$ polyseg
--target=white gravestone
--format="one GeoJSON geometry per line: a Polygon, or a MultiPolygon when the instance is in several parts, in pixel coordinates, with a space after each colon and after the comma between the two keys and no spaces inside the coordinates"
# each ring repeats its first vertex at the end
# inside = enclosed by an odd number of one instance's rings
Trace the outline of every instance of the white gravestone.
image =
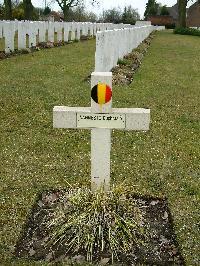
{"type": "Polygon", "coordinates": [[[57,42],[62,42],[63,36],[62,35],[63,27],[63,23],[61,22],[57,22],[55,23],[56,27],[55,25],[55,30],[57,33],[57,42]]]}
{"type": "Polygon", "coordinates": [[[64,23],[64,42],[68,42],[69,40],[69,34],[70,28],[69,30],[70,26],[69,23],[65,22],[64,23]]]}
{"type": "Polygon", "coordinates": [[[40,22],[39,20],[38,24],[39,32],[39,43],[46,42],[46,32],[47,28],[46,30],[46,24],[44,22],[40,22]]]}
{"type": "Polygon", "coordinates": [[[75,23],[74,22],[70,22],[70,30],[71,32],[70,41],[74,41],[75,39],[75,23]]]}
{"type": "Polygon", "coordinates": [[[76,23],[76,40],[79,41],[81,36],[81,23],[76,23]]]}
{"type": "Polygon", "coordinates": [[[55,25],[54,22],[49,22],[48,27],[48,41],[54,43],[54,29],[55,31],[54,26],[55,25]]]}
{"type": "Polygon", "coordinates": [[[29,30],[29,48],[34,47],[36,46],[37,38],[36,39],[38,31],[37,26],[35,23],[36,22],[30,22],[28,32],[29,30]]]}
{"type": "Polygon", "coordinates": [[[11,22],[5,22],[4,26],[4,30],[5,44],[5,53],[9,53],[13,51],[14,51],[14,42],[15,32],[15,28],[14,23],[10,21],[11,22]]]}
{"type": "Polygon", "coordinates": [[[19,22],[18,25],[18,50],[25,49],[26,47],[26,26],[24,22],[19,22]]]}
{"type": "Polygon", "coordinates": [[[106,192],[110,189],[110,161],[111,139],[111,129],[128,130],[140,130],[144,131],[149,130],[150,116],[150,109],[134,108],[112,108],[112,72],[93,72],[91,76],[91,107],[75,107],[55,106],[53,110],[53,124],[54,128],[71,128],[76,129],[80,128],[87,129],[91,129],[91,186],[93,191],[103,186],[106,192]],[[98,104],[95,98],[95,90],[98,90],[98,104]],[[104,97],[101,92],[101,89],[108,94],[104,97]],[[107,96],[107,102],[104,102],[107,96]]]}
{"type": "Polygon", "coordinates": [[[3,25],[4,25],[3,21],[0,21],[0,39],[3,38],[3,25]]]}

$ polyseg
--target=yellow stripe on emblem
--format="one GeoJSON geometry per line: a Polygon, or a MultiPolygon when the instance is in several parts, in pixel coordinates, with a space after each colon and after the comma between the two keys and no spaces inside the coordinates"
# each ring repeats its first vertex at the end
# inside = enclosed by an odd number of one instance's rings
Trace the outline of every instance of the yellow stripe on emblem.
{"type": "Polygon", "coordinates": [[[102,83],[98,84],[98,89],[97,94],[98,98],[98,102],[100,105],[105,104],[106,89],[106,85],[104,84],[100,84],[102,83]]]}

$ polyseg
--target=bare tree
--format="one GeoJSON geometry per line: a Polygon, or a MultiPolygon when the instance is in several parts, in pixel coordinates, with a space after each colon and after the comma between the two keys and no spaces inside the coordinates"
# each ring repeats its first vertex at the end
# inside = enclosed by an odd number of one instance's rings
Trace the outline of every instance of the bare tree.
{"type": "MultiPolygon", "coordinates": [[[[83,4],[83,0],[55,0],[55,3],[56,1],[63,12],[64,17],[64,21],[67,21],[68,15],[70,8],[76,7],[83,4]]],[[[96,0],[92,0],[92,2],[96,2],[96,0]]]]}

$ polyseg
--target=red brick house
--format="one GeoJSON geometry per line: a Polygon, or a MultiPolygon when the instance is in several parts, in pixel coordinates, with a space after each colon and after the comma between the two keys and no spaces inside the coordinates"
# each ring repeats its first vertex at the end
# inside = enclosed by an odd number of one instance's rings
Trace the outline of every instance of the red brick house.
{"type": "Polygon", "coordinates": [[[187,26],[190,27],[200,27],[200,1],[196,1],[195,3],[188,8],[187,15],[187,26]]]}
{"type": "Polygon", "coordinates": [[[151,24],[154,25],[162,26],[171,27],[175,26],[175,23],[173,17],[169,15],[158,15],[156,16],[150,16],[146,19],[149,21],[151,21],[151,24]]]}
{"type": "Polygon", "coordinates": [[[148,20],[150,20],[152,25],[165,26],[170,28],[171,27],[175,27],[176,24],[178,20],[178,4],[175,4],[175,5],[171,7],[167,7],[169,14],[170,15],[159,15],[159,14],[155,16],[150,16],[149,15],[148,20]]]}
{"type": "MultiPolygon", "coordinates": [[[[174,26],[177,24],[178,20],[178,4],[173,5],[175,6],[169,7],[168,6],[169,15],[165,16],[158,15],[156,16],[152,16],[148,17],[148,20],[150,20],[152,24],[153,25],[168,26],[166,27],[174,26]]],[[[187,26],[190,27],[200,27],[200,0],[198,0],[192,5],[188,8],[187,9],[187,26]]]]}

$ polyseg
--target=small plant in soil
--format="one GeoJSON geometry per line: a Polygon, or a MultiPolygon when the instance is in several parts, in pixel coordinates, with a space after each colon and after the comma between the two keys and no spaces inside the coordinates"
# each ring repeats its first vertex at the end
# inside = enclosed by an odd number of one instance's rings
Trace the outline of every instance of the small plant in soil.
{"type": "Polygon", "coordinates": [[[118,59],[117,65],[125,65],[123,66],[128,65],[131,63],[127,60],[128,59],[123,58],[125,59],[118,59]]]}
{"type": "Polygon", "coordinates": [[[84,256],[86,261],[98,261],[106,258],[111,261],[117,261],[119,256],[124,257],[129,256],[137,246],[144,243],[147,232],[144,226],[141,210],[136,205],[135,199],[133,197],[132,189],[124,186],[115,186],[111,191],[106,193],[103,189],[93,192],[86,188],[82,188],[66,193],[62,198],[59,204],[49,210],[49,217],[43,220],[43,224],[50,233],[49,233],[44,245],[54,247],[65,246],[66,254],[70,254],[71,256],[80,255],[84,256]]]}

